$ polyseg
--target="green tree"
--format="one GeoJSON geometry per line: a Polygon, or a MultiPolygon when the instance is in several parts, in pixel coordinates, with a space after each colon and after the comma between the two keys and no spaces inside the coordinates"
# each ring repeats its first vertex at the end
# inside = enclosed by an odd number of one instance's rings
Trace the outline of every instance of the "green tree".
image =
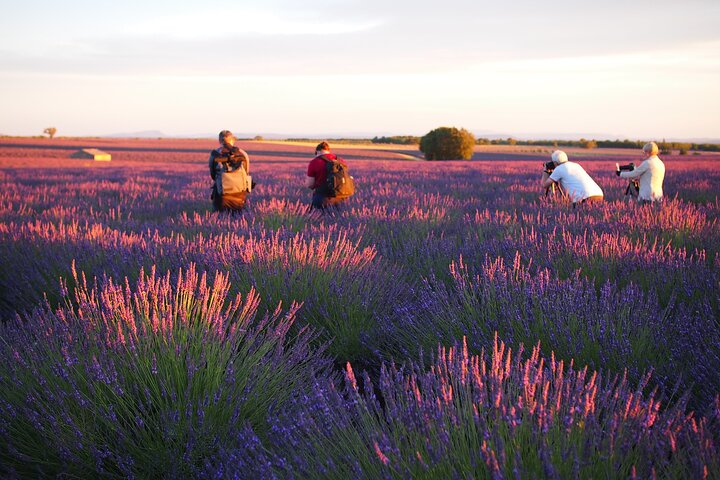
{"type": "Polygon", "coordinates": [[[580,142],[582,148],[589,149],[593,149],[598,147],[597,141],[593,140],[589,140],[582,138],[581,137],[580,142]]]}
{"type": "Polygon", "coordinates": [[[421,138],[419,148],[427,160],[445,160],[460,159],[467,160],[472,157],[475,140],[474,135],[465,129],[458,129],[454,127],[440,127],[431,131],[421,138]]]}
{"type": "Polygon", "coordinates": [[[54,127],[49,127],[44,129],[43,133],[48,135],[51,140],[55,135],[57,131],[58,130],[54,127]]]}
{"type": "Polygon", "coordinates": [[[660,152],[660,154],[671,154],[672,152],[672,146],[665,141],[665,139],[663,139],[663,141],[658,145],[660,152]]]}

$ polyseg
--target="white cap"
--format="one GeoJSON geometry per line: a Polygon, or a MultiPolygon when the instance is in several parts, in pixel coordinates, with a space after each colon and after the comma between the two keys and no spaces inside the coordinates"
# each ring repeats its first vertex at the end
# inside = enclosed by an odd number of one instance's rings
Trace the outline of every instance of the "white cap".
{"type": "Polygon", "coordinates": [[[557,150],[553,152],[551,157],[553,162],[557,164],[561,164],[566,162],[568,161],[568,157],[566,153],[560,150],[557,150]]]}

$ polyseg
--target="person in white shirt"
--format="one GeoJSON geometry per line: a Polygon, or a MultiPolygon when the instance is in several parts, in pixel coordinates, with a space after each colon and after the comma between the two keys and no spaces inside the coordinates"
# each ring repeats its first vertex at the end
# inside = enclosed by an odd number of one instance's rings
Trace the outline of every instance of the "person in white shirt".
{"type": "Polygon", "coordinates": [[[542,184],[543,189],[547,189],[556,184],[558,184],[573,204],[589,202],[603,201],[603,194],[602,190],[583,168],[579,164],[568,161],[568,157],[566,153],[557,149],[552,154],[551,158],[555,166],[551,174],[543,171],[542,184]]]}
{"type": "Polygon", "coordinates": [[[663,196],[663,189],[662,189],[665,173],[665,168],[664,164],[657,155],[659,151],[657,144],[653,141],[644,145],[643,150],[644,160],[638,167],[631,171],[624,171],[616,170],[616,174],[622,178],[627,179],[639,179],[639,184],[638,201],[642,203],[649,203],[661,200],[663,196]]]}

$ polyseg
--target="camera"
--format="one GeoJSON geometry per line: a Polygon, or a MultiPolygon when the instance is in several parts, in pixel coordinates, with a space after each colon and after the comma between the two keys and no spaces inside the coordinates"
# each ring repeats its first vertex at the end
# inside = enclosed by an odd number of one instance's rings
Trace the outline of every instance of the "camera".
{"type": "Polygon", "coordinates": [[[543,164],[543,171],[546,173],[551,174],[554,170],[556,165],[555,164],[553,161],[549,161],[543,164]]]}
{"type": "Polygon", "coordinates": [[[621,165],[617,163],[615,165],[615,175],[620,176],[620,172],[631,172],[636,169],[635,168],[635,164],[633,163],[629,163],[626,165],[621,165]]]}

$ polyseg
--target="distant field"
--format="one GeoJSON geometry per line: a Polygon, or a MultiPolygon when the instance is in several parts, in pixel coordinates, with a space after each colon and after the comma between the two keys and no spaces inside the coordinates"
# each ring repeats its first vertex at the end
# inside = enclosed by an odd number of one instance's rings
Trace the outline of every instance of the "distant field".
{"type": "MultiPolygon", "coordinates": [[[[199,162],[206,161],[210,150],[217,147],[217,141],[204,139],[92,139],[58,138],[54,139],[18,138],[0,138],[0,157],[5,158],[9,157],[52,158],[67,158],[71,161],[70,155],[79,149],[86,148],[98,148],[112,154],[114,159],[120,161],[158,161],[199,162]]],[[[245,142],[241,141],[237,144],[249,153],[251,157],[260,160],[280,161],[311,160],[316,143],[281,142],[245,142]]],[[[349,159],[392,159],[401,160],[407,158],[401,152],[407,150],[401,146],[397,148],[378,148],[370,145],[366,146],[339,146],[337,150],[349,159]]]]}
{"type": "Polygon", "coordinates": [[[624,197],[626,182],[614,176],[614,163],[641,162],[638,152],[618,149],[567,149],[604,189],[606,202],[578,207],[540,190],[541,165],[551,149],[478,145],[471,161],[425,162],[412,147],[339,145],[333,150],[348,161],[358,192],[339,209],[322,214],[308,210],[311,192],[302,185],[314,143],[238,142],[249,154],[255,187],[241,215],[212,214],[207,153],[218,144],[214,140],[1,138],[0,149],[0,477],[7,478],[577,478],[720,478],[720,154],[662,156],[667,169],[664,203],[642,207],[624,197]],[[97,148],[113,154],[110,163],[70,158],[80,148],[97,148]]]}
{"type": "MultiPolygon", "coordinates": [[[[72,152],[82,148],[99,148],[113,154],[119,160],[135,160],[149,157],[142,157],[142,152],[160,154],[171,151],[181,161],[206,153],[217,146],[217,141],[210,139],[165,139],[83,138],[69,138],[61,137],[53,139],[29,137],[1,137],[0,142],[0,152],[3,157],[29,157],[68,158],[72,152]]],[[[422,154],[415,145],[361,144],[348,144],[339,143],[330,145],[333,149],[349,158],[368,159],[403,160],[409,158],[405,155],[421,158],[422,154]]],[[[238,144],[249,153],[273,160],[303,158],[312,158],[316,142],[272,141],[240,141],[238,144]]],[[[475,146],[474,160],[480,160],[546,158],[555,148],[551,147],[494,145],[475,146]]],[[[570,155],[571,159],[601,159],[605,157],[619,157],[641,161],[639,151],[615,148],[586,149],[575,147],[559,147],[570,155]]],[[[691,152],[687,155],[680,155],[676,153],[663,158],[692,161],[720,160],[720,152],[691,152]]]]}

